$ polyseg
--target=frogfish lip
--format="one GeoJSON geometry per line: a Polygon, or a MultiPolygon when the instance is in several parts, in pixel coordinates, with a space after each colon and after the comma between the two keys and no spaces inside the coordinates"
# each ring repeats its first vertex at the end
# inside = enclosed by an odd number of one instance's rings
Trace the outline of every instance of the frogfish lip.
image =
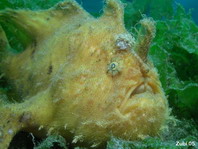
{"type": "Polygon", "coordinates": [[[135,87],[133,91],[132,89],[132,92],[130,93],[130,97],[131,99],[134,95],[141,94],[147,92],[154,93],[153,90],[150,85],[143,83],[139,84],[136,88],[135,87]]]}
{"type": "Polygon", "coordinates": [[[155,98],[156,94],[155,94],[153,89],[148,83],[142,82],[140,83],[136,86],[131,87],[131,88],[128,92],[125,98],[122,102],[120,106],[119,105],[120,111],[126,113],[124,112],[127,108],[128,109],[127,111],[129,112],[132,106],[133,108],[134,104],[136,104],[141,102],[142,101],[138,99],[145,98],[155,98]]]}
{"type": "Polygon", "coordinates": [[[130,91],[127,94],[126,98],[123,100],[119,109],[122,114],[125,115],[130,115],[139,109],[139,110],[144,109],[144,111],[149,111],[148,109],[152,107],[153,108],[155,107],[157,102],[156,101],[163,99],[163,95],[159,94],[161,93],[157,91],[154,89],[158,86],[151,86],[153,85],[148,83],[150,82],[141,82],[135,86],[131,87],[130,91]]]}

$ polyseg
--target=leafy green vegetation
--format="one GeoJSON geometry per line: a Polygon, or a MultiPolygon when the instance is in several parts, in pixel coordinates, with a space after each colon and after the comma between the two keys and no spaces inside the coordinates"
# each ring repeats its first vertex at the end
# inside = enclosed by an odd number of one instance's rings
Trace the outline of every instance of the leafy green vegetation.
{"type": "MultiPolygon", "coordinates": [[[[153,138],[149,137],[142,141],[128,141],[112,138],[107,144],[107,149],[113,149],[117,148],[121,149],[140,148],[154,149],[161,148],[171,149],[178,148],[193,148],[192,146],[176,147],[176,141],[183,142],[187,142],[194,141],[197,146],[198,144],[198,109],[197,111],[198,103],[198,30],[198,26],[193,21],[190,13],[186,13],[183,7],[177,4],[176,9],[173,9],[173,0],[134,0],[132,3],[125,0],[121,0],[126,4],[125,11],[125,24],[127,29],[135,34],[135,28],[138,24],[139,20],[143,17],[143,13],[152,18],[156,21],[156,27],[157,29],[156,36],[151,47],[149,55],[157,69],[165,92],[168,98],[170,107],[172,108],[172,114],[181,120],[174,122],[170,122],[168,129],[163,132],[160,138],[153,138]]],[[[27,8],[35,10],[48,8],[52,6],[60,0],[41,0],[43,1],[35,0],[0,0],[0,9],[11,8],[16,9],[23,8],[27,8]]],[[[27,42],[29,42],[26,35],[17,31],[13,32],[13,29],[11,25],[7,31],[9,40],[14,47],[18,47],[18,51],[22,50],[27,42]]],[[[52,147],[54,142],[58,142],[59,147],[66,148],[63,139],[52,136],[50,136],[37,147],[34,149],[47,149],[52,147]]],[[[0,94],[10,88],[6,85],[6,81],[0,77],[0,94]]],[[[98,14],[94,14],[94,16],[98,16],[98,14]]],[[[196,145],[194,148],[198,148],[196,145]]]]}
{"type": "Polygon", "coordinates": [[[180,144],[184,143],[193,144],[197,144],[198,142],[195,142],[187,141],[195,138],[189,138],[185,140],[173,141],[165,141],[167,142],[160,140],[162,139],[157,138],[153,138],[149,137],[151,138],[146,138],[145,140],[141,141],[127,141],[114,138],[113,138],[108,142],[107,149],[118,149],[116,148],[123,149],[162,149],[160,148],[167,149],[188,149],[190,147],[198,148],[198,147],[189,145],[187,146],[188,145],[179,146],[179,142],[180,144]],[[175,145],[178,143],[178,146],[175,145]]]}
{"type": "Polygon", "coordinates": [[[65,139],[63,137],[56,135],[52,135],[48,137],[43,141],[43,142],[36,147],[33,148],[36,149],[49,149],[56,146],[62,149],[67,149],[65,139]]]}
{"type": "Polygon", "coordinates": [[[62,0],[1,0],[0,3],[0,10],[8,8],[17,9],[22,9],[20,8],[24,9],[25,7],[25,9],[38,10],[43,9],[47,9],[51,7],[57,3],[61,1],[62,0]]]}
{"type": "Polygon", "coordinates": [[[187,149],[189,148],[198,149],[198,131],[194,126],[193,127],[194,123],[193,121],[181,120],[183,121],[172,121],[168,124],[169,126],[167,130],[162,134],[160,138],[156,137],[148,137],[141,141],[129,141],[121,140],[116,138],[112,138],[108,143],[107,145],[107,149],[113,149],[117,148],[122,149],[162,149],[160,148],[167,149],[187,149]],[[189,145],[185,145],[186,142],[189,145]]]}
{"type": "Polygon", "coordinates": [[[184,9],[179,5],[173,18],[165,21],[160,20],[156,22],[157,28],[157,34],[153,44],[150,51],[150,57],[152,58],[155,65],[158,69],[163,87],[166,90],[166,94],[170,96],[168,97],[170,105],[175,113],[180,117],[184,117],[189,118],[194,117],[197,121],[197,110],[194,108],[198,106],[198,44],[197,46],[198,38],[198,28],[191,19],[189,15],[185,14],[184,9]]]}

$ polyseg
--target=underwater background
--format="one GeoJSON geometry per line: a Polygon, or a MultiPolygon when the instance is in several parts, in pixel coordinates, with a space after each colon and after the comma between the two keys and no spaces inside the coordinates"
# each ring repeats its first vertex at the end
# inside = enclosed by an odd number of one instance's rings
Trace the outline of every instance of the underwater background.
{"type": "MultiPolygon", "coordinates": [[[[168,99],[170,107],[171,107],[173,120],[168,122],[169,127],[159,137],[153,138],[148,138],[142,141],[130,141],[120,140],[113,137],[107,144],[107,149],[114,149],[145,148],[149,149],[168,148],[172,149],[185,148],[198,148],[198,25],[198,0],[137,0],[122,0],[125,4],[125,25],[129,32],[135,34],[135,28],[137,23],[142,18],[144,14],[153,18],[156,22],[157,31],[156,36],[151,46],[149,56],[158,70],[162,84],[164,90],[168,99]],[[177,142],[191,142],[191,145],[183,146],[176,146],[177,142]]],[[[50,136],[45,140],[41,140],[25,132],[21,132],[16,135],[10,146],[10,149],[28,149],[32,148],[36,149],[65,148],[69,148],[65,140],[60,136],[50,136]]],[[[29,9],[33,10],[46,9],[51,7],[61,0],[0,0],[0,10],[3,10],[7,8],[18,9],[29,9]]],[[[16,48],[16,52],[24,51],[23,50],[28,41],[28,40],[23,34],[16,30],[10,25],[3,23],[0,19],[0,23],[6,31],[11,46],[16,48]]],[[[83,7],[93,15],[97,17],[102,13],[102,8],[104,4],[103,0],[77,0],[83,7]]],[[[0,93],[6,93],[10,88],[3,77],[0,77],[0,93]]]]}

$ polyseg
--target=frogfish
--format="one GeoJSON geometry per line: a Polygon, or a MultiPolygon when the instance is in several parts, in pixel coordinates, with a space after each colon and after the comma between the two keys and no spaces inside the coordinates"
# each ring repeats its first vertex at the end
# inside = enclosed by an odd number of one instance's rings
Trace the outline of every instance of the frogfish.
{"type": "Polygon", "coordinates": [[[107,0],[102,15],[96,18],[84,10],[78,3],[73,0],[66,0],[57,4],[53,7],[45,10],[20,10],[7,9],[0,11],[0,22],[11,24],[28,35],[30,41],[22,52],[12,52],[15,47],[11,47],[4,28],[0,26],[0,71],[11,87],[11,93],[6,95],[9,100],[4,100],[2,92],[0,98],[0,149],[6,149],[16,134],[21,131],[25,131],[37,136],[44,138],[50,135],[55,134],[60,135],[73,144],[81,144],[87,147],[100,147],[106,143],[112,136],[126,140],[140,140],[150,136],[158,136],[165,125],[166,121],[169,116],[169,109],[168,102],[161,84],[158,73],[152,62],[148,56],[149,49],[156,32],[155,23],[153,19],[144,16],[138,23],[140,27],[137,31],[136,36],[125,28],[124,19],[124,5],[118,0],[107,0]]]}

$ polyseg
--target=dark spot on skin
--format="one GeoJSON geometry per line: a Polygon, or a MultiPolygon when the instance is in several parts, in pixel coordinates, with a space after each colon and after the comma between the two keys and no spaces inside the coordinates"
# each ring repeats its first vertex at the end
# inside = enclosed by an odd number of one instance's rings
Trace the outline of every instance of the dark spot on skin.
{"type": "Polygon", "coordinates": [[[19,118],[19,122],[21,123],[25,123],[29,122],[31,118],[31,114],[29,113],[23,113],[19,118]]]}
{"type": "Polygon", "coordinates": [[[102,60],[100,59],[99,59],[95,62],[100,62],[102,60]]]}
{"type": "Polygon", "coordinates": [[[53,70],[53,66],[51,64],[48,68],[48,73],[46,74],[50,75],[51,74],[53,70]]]}
{"type": "Polygon", "coordinates": [[[32,47],[35,48],[36,48],[37,45],[37,41],[35,39],[32,44],[32,47]]]}
{"type": "Polygon", "coordinates": [[[32,44],[32,49],[33,49],[31,54],[31,58],[33,58],[37,44],[37,41],[34,41],[32,44]]]}
{"type": "Polygon", "coordinates": [[[31,56],[33,58],[35,51],[35,47],[32,51],[31,56]]]}
{"type": "Polygon", "coordinates": [[[77,27],[81,27],[83,25],[79,24],[78,23],[77,27]]]}
{"type": "Polygon", "coordinates": [[[19,14],[15,11],[10,12],[14,15],[15,15],[19,14]]]}

